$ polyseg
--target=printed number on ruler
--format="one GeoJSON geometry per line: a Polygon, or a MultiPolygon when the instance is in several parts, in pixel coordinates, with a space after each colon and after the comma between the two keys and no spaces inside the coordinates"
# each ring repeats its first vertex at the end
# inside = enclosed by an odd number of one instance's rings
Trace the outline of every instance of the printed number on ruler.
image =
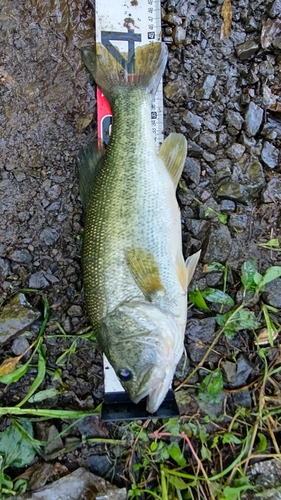
{"type": "MultiPolygon", "coordinates": [[[[97,42],[101,42],[124,69],[127,61],[120,52],[127,52],[129,63],[127,70],[129,74],[134,73],[134,55],[136,44],[142,44],[153,43],[161,39],[161,19],[160,0],[148,0],[140,1],[136,4],[132,2],[130,8],[125,5],[122,0],[114,1],[114,9],[110,9],[108,4],[106,10],[104,4],[104,0],[96,0],[96,36],[97,42]],[[117,25],[119,29],[114,30],[117,25]]],[[[112,123],[112,113],[109,105],[106,99],[98,88],[97,97],[97,101],[98,137],[102,145],[106,147],[109,141],[112,123]]],[[[162,85],[160,84],[157,94],[152,102],[151,117],[152,128],[156,144],[159,146],[163,139],[162,128],[163,130],[163,104],[162,85]]],[[[110,4],[113,0],[108,0],[110,4]]]]}

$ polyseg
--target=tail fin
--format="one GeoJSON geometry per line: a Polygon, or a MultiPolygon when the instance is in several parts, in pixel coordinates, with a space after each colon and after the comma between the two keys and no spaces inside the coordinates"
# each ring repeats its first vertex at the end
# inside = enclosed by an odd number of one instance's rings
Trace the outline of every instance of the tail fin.
{"type": "Polygon", "coordinates": [[[134,62],[135,70],[134,74],[129,74],[127,68],[132,66],[132,61],[127,61],[123,54],[120,54],[120,59],[125,64],[121,65],[111,54],[104,45],[98,43],[94,46],[81,48],[82,58],[86,66],[93,76],[96,82],[110,103],[113,101],[116,94],[121,87],[127,86],[143,88],[148,93],[153,95],[156,91],[165,68],[167,60],[167,50],[166,45],[160,42],[153,43],[135,48],[134,62]]]}

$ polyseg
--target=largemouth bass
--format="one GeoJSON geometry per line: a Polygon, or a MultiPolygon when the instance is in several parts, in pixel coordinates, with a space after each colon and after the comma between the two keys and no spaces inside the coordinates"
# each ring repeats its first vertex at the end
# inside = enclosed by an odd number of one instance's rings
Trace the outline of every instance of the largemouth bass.
{"type": "Polygon", "coordinates": [[[82,49],[82,58],[100,88],[109,101],[113,111],[113,121],[112,134],[106,151],[101,153],[91,146],[82,149],[78,158],[80,192],[86,215],[83,256],[83,273],[85,294],[88,312],[99,343],[132,401],[136,404],[147,395],[147,412],[154,413],[159,408],[171,384],[176,366],[182,355],[187,309],[187,287],[198,261],[199,254],[192,255],[185,264],[182,253],[180,210],[176,200],[175,191],[182,172],[187,150],[186,141],[182,135],[173,133],[165,140],[157,155],[151,124],[151,101],[157,89],[167,61],[167,50],[164,44],[155,43],[135,49],[135,73],[130,76],[102,44],[82,49]]]}

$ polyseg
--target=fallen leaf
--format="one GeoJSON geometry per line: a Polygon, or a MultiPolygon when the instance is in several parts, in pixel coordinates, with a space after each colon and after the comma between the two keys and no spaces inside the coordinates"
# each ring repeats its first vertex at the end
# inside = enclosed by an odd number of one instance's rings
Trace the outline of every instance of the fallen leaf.
{"type": "MultiPolygon", "coordinates": [[[[255,340],[255,344],[260,346],[269,344],[270,342],[269,333],[267,328],[265,327],[261,329],[257,336],[257,339],[255,340]]],[[[277,338],[278,334],[279,333],[275,333],[273,336],[273,340],[275,340],[277,338]]]]}
{"type": "Polygon", "coordinates": [[[222,28],[222,34],[227,38],[229,38],[231,32],[232,18],[232,8],[231,1],[229,0],[224,0],[224,2],[222,6],[222,9],[221,14],[224,22],[222,28]]]}
{"type": "Polygon", "coordinates": [[[17,365],[17,364],[20,360],[34,345],[36,341],[35,341],[20,355],[16,357],[12,358],[5,359],[1,365],[0,366],[0,376],[8,375],[14,371],[17,365]]]}
{"type": "Polygon", "coordinates": [[[261,45],[263,49],[267,48],[281,31],[281,17],[274,19],[268,19],[265,23],[262,28],[261,37],[261,45]]]}
{"type": "Polygon", "coordinates": [[[19,360],[21,359],[22,355],[21,355],[14,358],[10,358],[3,361],[3,362],[0,366],[0,376],[6,375],[9,374],[14,371],[19,360]]]}
{"type": "Polygon", "coordinates": [[[269,106],[268,108],[271,112],[272,111],[276,112],[281,113],[281,104],[280,102],[276,102],[276,103],[269,106]]]}
{"type": "Polygon", "coordinates": [[[91,122],[93,118],[93,114],[91,114],[84,117],[78,118],[76,125],[77,130],[78,132],[82,132],[91,122]]]}

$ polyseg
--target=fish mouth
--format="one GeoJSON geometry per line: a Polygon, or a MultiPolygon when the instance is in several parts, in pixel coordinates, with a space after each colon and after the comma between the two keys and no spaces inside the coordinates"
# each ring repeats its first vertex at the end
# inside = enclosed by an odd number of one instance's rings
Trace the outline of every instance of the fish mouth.
{"type": "MultiPolygon", "coordinates": [[[[155,367],[151,370],[149,370],[150,374],[148,381],[145,384],[143,388],[134,395],[130,397],[135,404],[139,403],[143,398],[147,397],[146,408],[147,412],[152,414],[156,412],[164,400],[169,389],[170,388],[173,376],[173,372],[168,369],[168,373],[158,367],[155,367]]],[[[140,381],[139,388],[142,384],[140,381]]]]}

